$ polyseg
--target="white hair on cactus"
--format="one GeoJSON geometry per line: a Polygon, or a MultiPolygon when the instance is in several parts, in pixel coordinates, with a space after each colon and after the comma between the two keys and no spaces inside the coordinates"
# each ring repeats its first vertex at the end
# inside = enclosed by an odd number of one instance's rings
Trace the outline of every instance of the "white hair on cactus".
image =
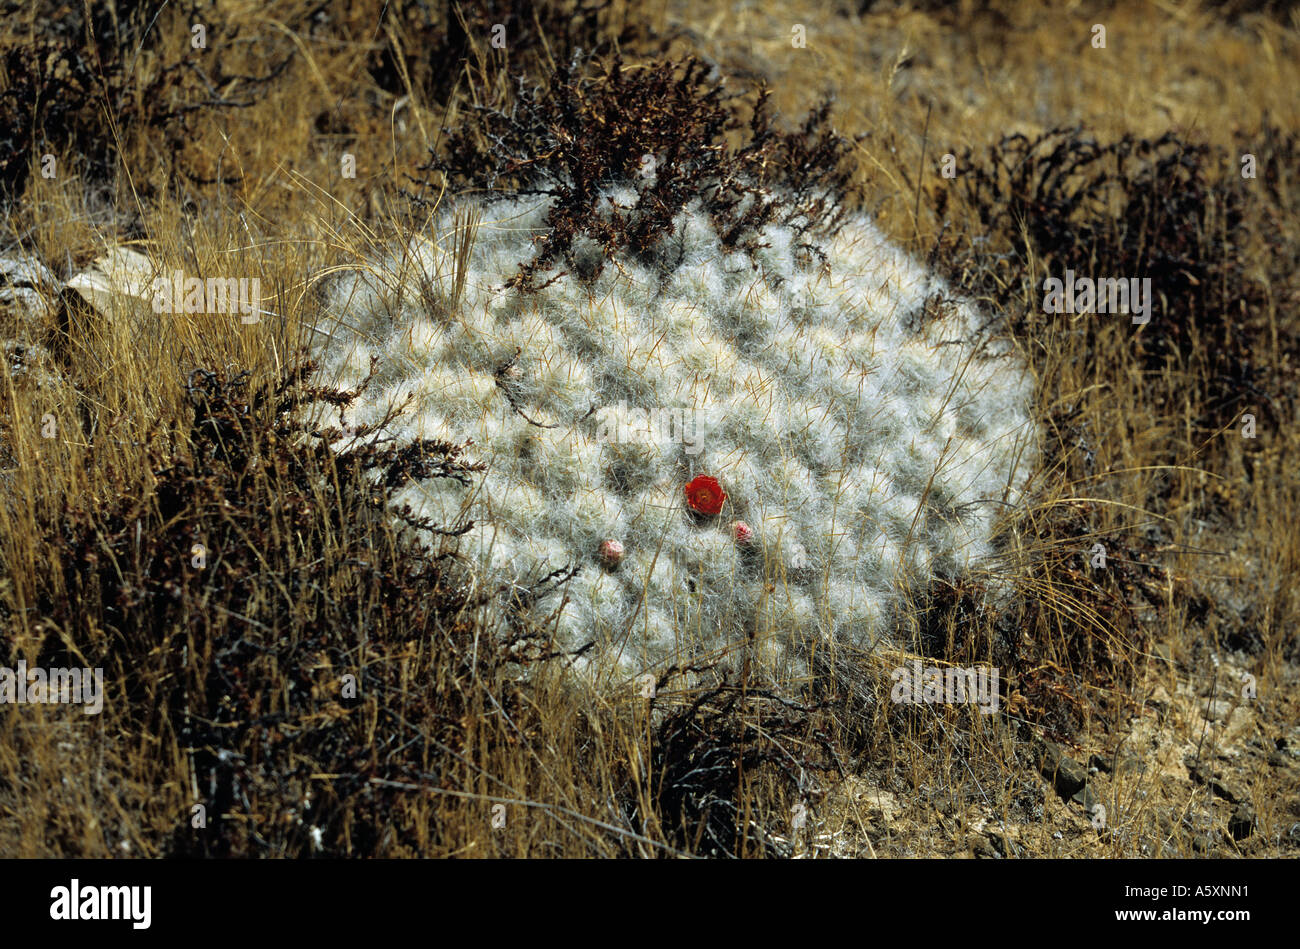
{"type": "MultiPolygon", "coordinates": [[[[448,210],[425,237],[325,284],[332,339],[322,353],[327,371],[355,383],[374,352],[389,362],[357,411],[369,419],[409,393],[413,400],[392,434],[475,442],[468,455],[489,467],[472,488],[440,480],[404,490],[398,499],[446,523],[473,516],[477,525],[459,540],[459,550],[485,570],[520,584],[571,564],[578,573],[534,606],[538,619],[549,616],[560,648],[597,644],[575,668],[633,674],[737,647],[797,665],[808,644],[836,640],[867,646],[886,633],[903,596],[932,577],[978,569],[992,553],[992,531],[1003,501],[1015,502],[1031,452],[1030,379],[1007,345],[985,335],[981,317],[859,215],[809,252],[808,235],[769,225],[752,254],[724,248],[707,215],[693,203],[675,219],[673,233],[641,255],[618,254],[593,278],[605,251],[593,241],[579,239],[571,262],[538,275],[539,291],[525,294],[507,283],[533,255],[549,203],[509,198],[487,204],[463,274],[452,274],[455,214],[448,210]],[[702,473],[718,479],[728,496],[718,516],[692,515],[683,486],[702,473]],[[732,524],[739,519],[753,531],[739,545],[732,524]]],[[[636,201],[636,191],[625,187],[606,195],[622,205],[636,201]]]]}

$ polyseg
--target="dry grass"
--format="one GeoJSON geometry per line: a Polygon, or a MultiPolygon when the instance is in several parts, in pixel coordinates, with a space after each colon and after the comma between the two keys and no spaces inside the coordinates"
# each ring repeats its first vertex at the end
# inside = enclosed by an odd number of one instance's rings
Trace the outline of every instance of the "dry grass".
{"type": "MultiPolygon", "coordinates": [[[[10,190],[4,248],[32,250],[64,277],[109,245],[135,241],[170,270],[261,277],[266,317],[253,327],[225,317],[166,315],[140,333],[74,309],[34,329],[6,313],[3,336],[46,347],[0,381],[4,503],[0,508],[0,655],[106,665],[105,714],[33,706],[0,715],[0,855],[313,854],[335,854],[461,856],[936,854],[1086,855],[1295,854],[1296,763],[1268,764],[1277,738],[1297,743],[1296,651],[1299,481],[1286,459],[1295,455],[1297,23],[1278,14],[1172,2],[1059,10],[1050,4],[961,4],[954,11],[841,9],[696,0],[649,13],[621,4],[571,17],[509,3],[444,24],[442,4],[361,2],[341,8],[231,0],[214,10],[166,7],[145,35],[157,5],[121,2],[93,24],[93,55],[75,10],[63,34],[37,11],[5,18],[0,106],[0,183],[10,190]],[[858,186],[881,225],[999,313],[1033,368],[1044,448],[1030,506],[1008,513],[997,575],[936,584],[907,617],[897,652],[838,653],[833,674],[803,691],[779,682],[700,687],[700,675],[666,675],[654,696],[580,693],[562,682],[539,631],[512,628],[498,596],[394,530],[358,467],[307,449],[257,392],[295,374],[314,304],[310,275],[353,263],[388,236],[423,224],[428,210],[401,195],[467,108],[509,104],[514,72],[544,77],[577,46],[627,59],[698,54],[738,84],[766,79],[776,112],[800,117],[830,92],[836,128],[853,139],[858,186]],[[1095,201],[1064,200],[1056,218],[992,174],[1013,143],[1079,125],[1065,152],[1172,133],[1185,179],[1144,161],[1113,166],[1095,201]],[[1166,259],[1195,280],[1141,331],[1123,318],[1043,314],[1041,279],[1072,265],[1098,276],[1142,276],[1166,259]],[[998,664],[1007,682],[1005,716],[890,703],[888,670],[916,656],[959,665],[998,664]],[[1108,782],[1111,831],[1098,835],[1044,783],[1035,758],[1043,736],[1095,753],[1132,752],[1147,770],[1108,782]],[[1179,748],[1246,784],[1259,822],[1245,842],[1198,839],[1211,792],[1189,779],[1179,748]],[[1202,740],[1196,705],[1229,655],[1259,680],[1251,729],[1202,740]],[[204,439],[203,419],[224,417],[257,462],[251,475],[204,439]],[[186,390],[193,369],[249,373],[249,393],[186,390]],[[81,49],[86,61],[49,74],[51,101],[31,101],[48,49],[81,49]],[[213,568],[188,569],[190,537],[217,538],[213,568]],[[360,699],[343,699],[336,682],[349,669],[361,678],[360,699]],[[1090,571],[1085,551],[1105,544],[1109,569],[1090,571]],[[208,24],[207,50],[190,48],[192,22],[208,24]],[[1257,155],[1259,178],[1240,178],[1241,153],[1257,155]],[[178,585],[177,605],[151,606],[170,580],[178,585]],[[190,826],[195,801],[208,805],[208,828],[190,826]],[[46,149],[58,157],[57,178],[39,174],[46,149]],[[1106,25],[1107,49],[1089,46],[1093,23],[1106,25]],[[1258,438],[1240,437],[1245,412],[1258,417],[1258,438]],[[938,174],[944,154],[958,158],[956,180],[938,174]],[[505,22],[506,49],[492,49],[488,32],[505,22]],[[342,153],[356,155],[356,178],[340,175],[342,153]],[[1013,582],[1010,598],[991,597],[993,580],[1013,582]],[[810,816],[791,833],[791,809],[802,803],[810,816]],[[806,48],[791,47],[794,24],[806,27],[806,48]],[[438,590],[421,603],[412,576],[438,590]],[[59,435],[41,437],[47,412],[59,435]]],[[[1068,197],[1089,172],[1081,168],[1046,194],[1068,197]]]]}

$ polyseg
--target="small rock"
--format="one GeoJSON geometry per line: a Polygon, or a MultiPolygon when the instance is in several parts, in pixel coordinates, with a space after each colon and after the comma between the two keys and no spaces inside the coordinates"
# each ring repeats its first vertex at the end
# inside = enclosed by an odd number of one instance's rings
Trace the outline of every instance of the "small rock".
{"type": "Polygon", "coordinates": [[[1167,711],[1172,703],[1172,698],[1167,690],[1161,685],[1157,685],[1150,696],[1146,700],[1145,704],[1150,706],[1163,713],[1167,711]]]}
{"type": "Polygon", "coordinates": [[[1111,774],[1114,759],[1109,756],[1097,754],[1092,754],[1089,759],[1089,769],[1111,774]]]}
{"type": "Polygon", "coordinates": [[[861,777],[853,776],[845,780],[840,792],[849,803],[865,817],[872,821],[887,824],[893,822],[903,811],[893,793],[873,785],[861,777]]]}
{"type": "Polygon", "coordinates": [[[863,807],[866,815],[869,819],[887,824],[892,822],[900,814],[901,809],[892,793],[876,788],[867,788],[856,798],[863,807]]]}
{"type": "Polygon", "coordinates": [[[988,831],[987,836],[993,848],[999,857],[1013,857],[1018,855],[1020,850],[1009,835],[996,831],[988,831]]]}
{"type": "Polygon", "coordinates": [[[41,324],[48,314],[47,299],[60,288],[61,283],[37,258],[21,255],[0,257],[0,311],[7,311],[14,314],[23,333],[32,334],[40,331],[41,324]]]}
{"type": "Polygon", "coordinates": [[[1207,785],[1215,795],[1235,804],[1248,800],[1248,795],[1241,787],[1218,776],[1210,768],[1207,763],[1196,761],[1193,756],[1188,755],[1184,762],[1193,781],[1199,784],[1207,785]]]}
{"type": "Polygon", "coordinates": [[[1093,754],[1089,762],[1091,768],[1095,768],[1103,773],[1112,774],[1117,777],[1135,773],[1141,773],[1145,768],[1144,764],[1137,758],[1127,754],[1109,755],[1093,754]]]}
{"type": "Polygon", "coordinates": [[[1203,709],[1204,714],[1207,721],[1220,721],[1226,719],[1232,710],[1232,704],[1224,700],[1213,700],[1206,705],[1203,709]]]}
{"type": "Polygon", "coordinates": [[[1115,758],[1113,766],[1113,773],[1116,778],[1136,774],[1146,773],[1146,763],[1137,757],[1130,755],[1120,755],[1115,758]]]}
{"type": "Polygon", "coordinates": [[[1239,706],[1231,711],[1222,735],[1222,741],[1236,742],[1241,740],[1254,731],[1255,719],[1253,710],[1245,706],[1239,706]]]}
{"type": "Polygon", "coordinates": [[[1054,742],[1043,741],[1038,750],[1040,773],[1051,782],[1059,795],[1063,798],[1070,798],[1087,784],[1087,773],[1083,767],[1067,756],[1062,748],[1054,742]]]}
{"type": "Polygon", "coordinates": [[[50,270],[34,257],[20,255],[17,256],[0,257],[0,300],[5,300],[17,289],[31,289],[42,285],[57,288],[60,283],[50,270]]]}
{"type": "Polygon", "coordinates": [[[144,254],[125,247],[111,247],[88,268],[69,279],[66,287],[75,291],[88,303],[101,313],[112,315],[120,309],[148,303],[152,298],[150,287],[158,270],[144,254]]]}
{"type": "Polygon", "coordinates": [[[1237,804],[1249,801],[1249,794],[1239,784],[1216,778],[1208,783],[1213,793],[1230,803],[1237,804]]]}
{"type": "Polygon", "coordinates": [[[1086,814],[1091,814],[1095,806],[1100,803],[1088,785],[1085,785],[1070,797],[1071,801],[1081,804],[1086,814]]]}
{"type": "Polygon", "coordinates": [[[1250,836],[1254,829],[1256,822],[1256,815],[1250,804],[1244,802],[1238,804],[1228,823],[1228,829],[1234,840],[1242,840],[1250,836]]]}

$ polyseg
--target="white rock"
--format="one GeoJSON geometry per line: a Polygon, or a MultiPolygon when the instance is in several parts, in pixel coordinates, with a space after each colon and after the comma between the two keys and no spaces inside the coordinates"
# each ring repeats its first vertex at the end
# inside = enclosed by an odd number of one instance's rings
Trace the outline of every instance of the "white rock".
{"type": "Polygon", "coordinates": [[[17,333],[16,345],[31,347],[46,328],[51,314],[51,304],[62,284],[37,258],[23,254],[0,257],[0,310],[14,320],[13,327],[17,333]]]}
{"type": "Polygon", "coordinates": [[[150,286],[160,270],[144,255],[128,247],[110,247],[105,254],[95,259],[90,267],[72,277],[67,284],[68,288],[75,290],[101,314],[111,315],[128,312],[142,305],[150,305],[152,298],[150,286]]]}

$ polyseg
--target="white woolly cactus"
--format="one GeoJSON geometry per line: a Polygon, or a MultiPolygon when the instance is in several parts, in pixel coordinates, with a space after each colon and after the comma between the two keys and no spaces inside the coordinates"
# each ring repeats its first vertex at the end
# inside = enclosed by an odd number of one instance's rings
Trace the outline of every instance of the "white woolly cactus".
{"type": "MultiPolygon", "coordinates": [[[[395,434],[475,442],[470,456],[490,466],[475,486],[440,483],[406,490],[400,500],[448,522],[463,512],[478,522],[459,542],[462,554],[520,584],[570,564],[580,569],[566,585],[534,606],[538,617],[552,616],[558,647],[575,649],[595,640],[578,665],[593,672],[634,674],[743,646],[795,670],[817,641],[869,645],[888,632],[902,595],[932,576],[974,570],[990,555],[993,524],[1003,502],[1014,502],[1031,455],[1030,380],[1010,350],[983,336],[978,313],[964,301],[926,302],[947,289],[858,216],[812,253],[794,251],[807,237],[770,225],[753,255],[723,248],[707,216],[692,204],[676,218],[674,233],[643,257],[619,256],[596,276],[540,274],[536,293],[505,287],[520,265],[531,258],[548,204],[516,199],[492,203],[467,260],[467,273],[452,274],[452,254],[422,237],[369,269],[332,278],[325,299],[336,321],[323,360],[338,382],[356,382],[371,351],[384,359],[367,415],[412,393],[415,398],[395,434]],[[701,474],[717,479],[727,498],[716,513],[692,511],[684,488],[701,474]]],[[[447,214],[435,229],[450,245],[453,217],[447,214]]],[[[610,197],[634,202],[627,189],[610,197]]]]}

